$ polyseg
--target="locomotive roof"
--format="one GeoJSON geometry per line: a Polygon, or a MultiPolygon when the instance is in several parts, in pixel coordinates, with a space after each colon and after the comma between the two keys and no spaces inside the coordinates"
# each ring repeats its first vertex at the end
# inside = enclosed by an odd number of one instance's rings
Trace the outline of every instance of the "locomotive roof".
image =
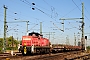
{"type": "Polygon", "coordinates": [[[35,36],[42,35],[36,32],[32,32],[28,34],[31,36],[34,34],[37,35],[35,36]]]}

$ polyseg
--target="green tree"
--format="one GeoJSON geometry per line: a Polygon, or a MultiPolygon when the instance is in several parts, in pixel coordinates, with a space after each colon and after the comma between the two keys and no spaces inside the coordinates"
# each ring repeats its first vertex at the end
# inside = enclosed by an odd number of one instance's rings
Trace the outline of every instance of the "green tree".
{"type": "Polygon", "coordinates": [[[2,50],[3,44],[3,38],[0,38],[0,52],[2,50]]]}
{"type": "MultiPolygon", "coordinates": [[[[17,48],[19,43],[20,42],[12,37],[14,36],[9,36],[11,37],[7,37],[6,40],[6,48],[10,50],[11,49],[14,47],[16,50],[17,48]]],[[[3,46],[3,38],[0,38],[0,52],[2,50],[3,46]]]]}
{"type": "Polygon", "coordinates": [[[19,42],[12,37],[14,36],[11,36],[7,38],[8,42],[7,44],[7,48],[12,49],[12,48],[16,49],[18,46],[19,42]]]}
{"type": "Polygon", "coordinates": [[[87,46],[87,49],[90,50],[90,46],[87,46]]]}

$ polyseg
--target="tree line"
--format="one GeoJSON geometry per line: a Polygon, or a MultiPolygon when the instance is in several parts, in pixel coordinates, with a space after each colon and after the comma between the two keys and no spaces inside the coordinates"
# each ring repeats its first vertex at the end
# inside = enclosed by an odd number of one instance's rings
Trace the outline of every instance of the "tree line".
{"type": "MultiPolygon", "coordinates": [[[[21,44],[21,41],[13,38],[13,36],[9,36],[11,37],[6,38],[6,47],[5,45],[6,49],[7,50],[11,50],[12,49],[16,50],[18,48],[18,44],[21,44]]],[[[3,38],[0,38],[0,52],[2,50],[3,46],[3,38]]]]}

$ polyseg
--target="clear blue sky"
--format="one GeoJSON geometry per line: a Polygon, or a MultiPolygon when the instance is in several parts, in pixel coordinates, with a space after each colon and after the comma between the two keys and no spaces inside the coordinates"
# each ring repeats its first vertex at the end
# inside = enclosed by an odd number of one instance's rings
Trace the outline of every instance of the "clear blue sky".
{"type": "MultiPolygon", "coordinates": [[[[44,37],[45,37],[49,38],[49,37],[48,33],[50,32],[56,32],[54,33],[55,34],[51,33],[50,37],[50,41],[53,43],[56,43],[65,44],[66,40],[66,37],[68,37],[69,41],[70,44],[74,44],[74,33],[75,33],[77,41],[78,41],[78,33],[77,35],[78,31],[80,33],[82,32],[79,30],[81,27],[81,23],[78,22],[83,20],[65,20],[64,23],[64,32],[63,32],[59,29],[63,29],[63,27],[61,23],[63,21],[58,19],[63,18],[81,18],[82,16],[82,4],[81,4],[83,1],[84,5],[84,16],[85,20],[84,18],[85,26],[84,25],[85,29],[85,35],[89,36],[88,37],[88,45],[90,41],[90,34],[86,34],[86,33],[90,33],[90,6],[89,8],[90,4],[90,0],[0,0],[0,37],[3,37],[3,32],[4,14],[4,10],[3,5],[4,5],[8,8],[7,11],[7,19],[6,17],[7,22],[10,22],[17,21],[15,20],[16,18],[18,22],[19,21],[29,21],[29,23],[28,28],[29,32],[35,31],[36,32],[40,32],[40,22],[42,22],[42,30],[44,37]],[[35,5],[32,5],[32,3],[35,3],[35,5]],[[32,10],[32,8],[35,8],[35,10],[32,10]],[[18,14],[13,14],[16,13],[18,14]]],[[[26,35],[26,22],[20,22],[16,23],[7,23],[8,27],[7,32],[8,30],[7,34],[7,38],[8,37],[13,35],[16,40],[17,36],[20,40],[22,36],[22,35],[26,35]]],[[[81,37],[81,33],[79,37],[80,39],[81,37]]]]}

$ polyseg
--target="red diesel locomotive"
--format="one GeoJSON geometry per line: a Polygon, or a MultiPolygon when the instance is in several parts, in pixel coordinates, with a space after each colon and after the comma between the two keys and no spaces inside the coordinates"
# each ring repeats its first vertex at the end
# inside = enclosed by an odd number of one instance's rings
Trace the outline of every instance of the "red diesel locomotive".
{"type": "Polygon", "coordinates": [[[21,45],[20,49],[23,55],[29,54],[33,54],[38,53],[38,54],[43,53],[49,53],[50,51],[50,41],[46,38],[42,38],[44,37],[40,34],[35,32],[31,32],[31,34],[30,32],[28,36],[22,36],[22,47],[21,45]]]}

